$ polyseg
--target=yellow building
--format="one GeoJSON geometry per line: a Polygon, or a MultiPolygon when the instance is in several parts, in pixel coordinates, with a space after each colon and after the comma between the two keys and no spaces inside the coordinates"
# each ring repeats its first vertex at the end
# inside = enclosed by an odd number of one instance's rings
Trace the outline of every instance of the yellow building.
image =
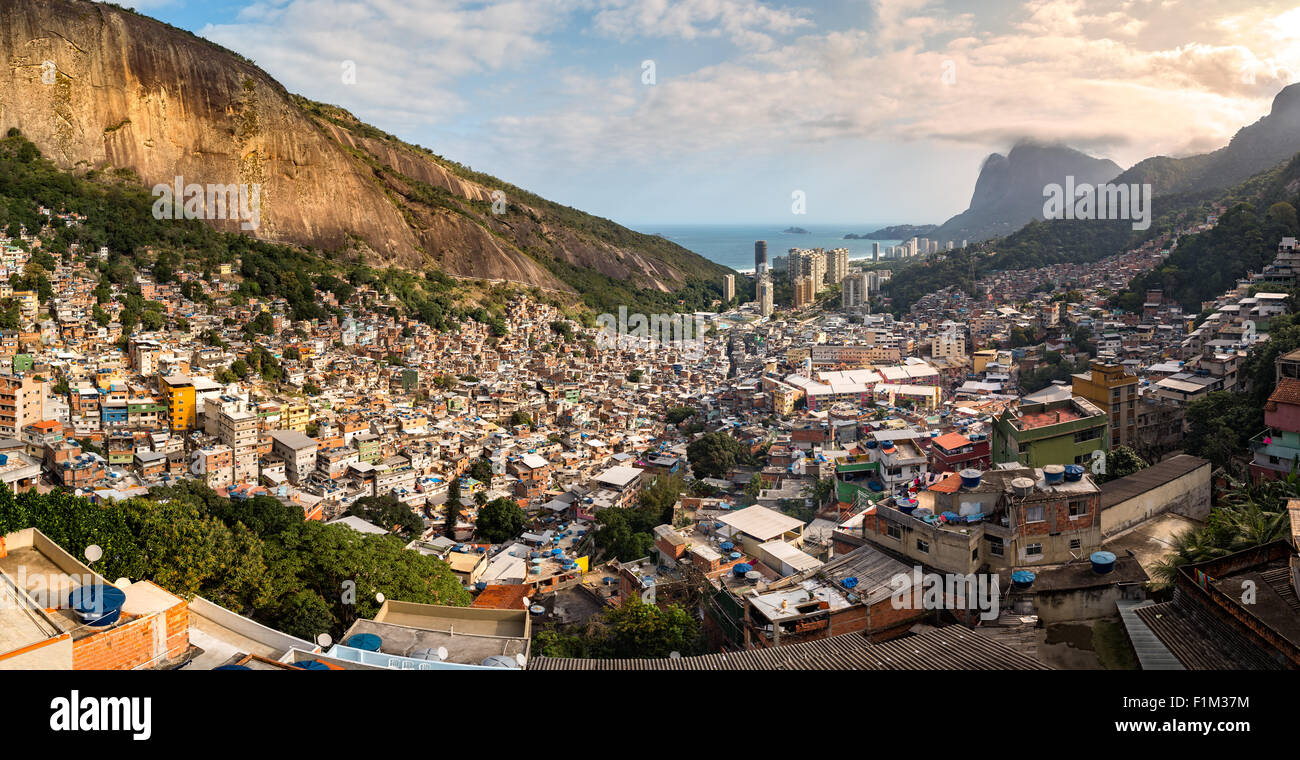
{"type": "Polygon", "coordinates": [[[986,349],[975,351],[973,355],[973,372],[978,373],[985,372],[988,364],[996,362],[998,353],[997,349],[986,349]]]}
{"type": "Polygon", "coordinates": [[[286,401],[281,404],[281,428],[305,433],[310,420],[310,407],[306,402],[286,401]]]}
{"type": "Polygon", "coordinates": [[[173,432],[187,432],[196,428],[196,389],[190,378],[184,375],[159,376],[160,391],[166,400],[168,422],[173,432]]]}
{"type": "Polygon", "coordinates": [[[1072,393],[1087,399],[1100,408],[1107,411],[1110,425],[1110,446],[1133,446],[1137,439],[1137,423],[1138,377],[1129,373],[1120,365],[1093,360],[1087,373],[1072,375],[1072,393]]]}
{"type": "Polygon", "coordinates": [[[793,297],[793,306],[796,308],[801,308],[809,305],[814,301],[817,291],[813,277],[800,277],[794,282],[793,297]]]}
{"type": "Polygon", "coordinates": [[[12,298],[19,304],[21,317],[26,321],[30,321],[35,320],[39,310],[39,300],[36,291],[13,291],[12,298]]]}

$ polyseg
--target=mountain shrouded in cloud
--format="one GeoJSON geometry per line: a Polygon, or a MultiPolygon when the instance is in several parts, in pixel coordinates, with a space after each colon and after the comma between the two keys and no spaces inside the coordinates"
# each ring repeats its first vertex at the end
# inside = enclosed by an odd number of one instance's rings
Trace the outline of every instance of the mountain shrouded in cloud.
{"type": "Polygon", "coordinates": [[[984,160],[968,209],[948,220],[927,237],[944,241],[978,241],[1011,233],[1033,219],[1043,219],[1044,187],[1052,183],[1064,185],[1067,177],[1072,176],[1076,184],[1094,184],[1108,182],[1122,172],[1121,167],[1108,159],[1094,158],[1072,148],[1029,141],[1020,141],[1005,155],[994,153],[984,160]]]}

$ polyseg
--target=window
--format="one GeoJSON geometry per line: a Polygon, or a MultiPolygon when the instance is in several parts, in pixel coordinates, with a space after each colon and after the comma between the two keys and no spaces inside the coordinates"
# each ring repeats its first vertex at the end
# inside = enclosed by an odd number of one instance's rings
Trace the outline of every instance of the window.
{"type": "Polygon", "coordinates": [[[1085,516],[1088,512],[1087,500],[1075,500],[1069,502],[1068,508],[1069,510],[1069,517],[1074,518],[1085,516]]]}
{"type": "Polygon", "coordinates": [[[1091,440],[1097,439],[1101,437],[1101,428],[1097,427],[1080,431],[1074,433],[1074,443],[1080,443],[1091,440]]]}
{"type": "Polygon", "coordinates": [[[1081,548],[1081,539],[1070,539],[1070,550],[1076,550],[1081,548]]]}
{"type": "Polygon", "coordinates": [[[1041,543],[1026,544],[1025,551],[1026,556],[1031,557],[1042,557],[1043,552],[1041,543]]]}
{"type": "Polygon", "coordinates": [[[929,553],[930,549],[929,543],[921,539],[917,539],[916,544],[917,550],[925,553],[929,553]]]}
{"type": "Polygon", "coordinates": [[[897,540],[901,540],[901,529],[899,526],[892,524],[887,524],[886,529],[886,534],[891,538],[897,540]]]}
{"type": "Polygon", "coordinates": [[[974,561],[978,560],[978,548],[976,548],[972,550],[971,556],[971,560],[974,561]]]}
{"type": "Polygon", "coordinates": [[[1041,522],[1045,521],[1045,507],[1042,505],[1028,506],[1025,511],[1025,523],[1041,522]]]}
{"type": "Polygon", "coordinates": [[[989,537],[988,539],[989,547],[991,555],[1000,557],[1004,555],[1005,548],[1002,539],[997,537],[989,537]]]}

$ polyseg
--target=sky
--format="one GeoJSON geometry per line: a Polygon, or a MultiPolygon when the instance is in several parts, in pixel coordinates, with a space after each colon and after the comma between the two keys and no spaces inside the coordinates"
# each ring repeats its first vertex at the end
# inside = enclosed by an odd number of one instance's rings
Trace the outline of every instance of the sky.
{"type": "Polygon", "coordinates": [[[1274,94],[1300,77],[1300,8],[1291,0],[826,0],[798,3],[720,0],[117,0],[243,54],[299,95],[341,106],[386,132],[564,204],[632,226],[697,223],[939,223],[967,207],[982,160],[1024,138],[1061,142],[1127,167],[1149,155],[1186,155],[1220,148],[1240,128],[1267,114],[1274,94]]]}

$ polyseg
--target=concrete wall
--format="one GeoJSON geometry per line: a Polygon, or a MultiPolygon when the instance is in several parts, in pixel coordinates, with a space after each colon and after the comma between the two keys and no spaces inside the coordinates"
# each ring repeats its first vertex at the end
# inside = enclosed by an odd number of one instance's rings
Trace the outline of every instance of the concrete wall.
{"type": "Polygon", "coordinates": [[[1101,526],[1103,535],[1109,538],[1122,531],[1129,529],[1158,514],[1172,512],[1197,520],[1203,520],[1209,515],[1211,494],[1211,463],[1207,462],[1200,467],[1170,482],[1107,508],[1102,511],[1101,526]]]}
{"type": "Polygon", "coordinates": [[[1035,596],[1036,611],[1042,623],[1048,624],[1116,617],[1116,601],[1123,599],[1144,599],[1145,594],[1139,584],[1113,584],[1093,588],[1038,592],[1035,596]]]}

